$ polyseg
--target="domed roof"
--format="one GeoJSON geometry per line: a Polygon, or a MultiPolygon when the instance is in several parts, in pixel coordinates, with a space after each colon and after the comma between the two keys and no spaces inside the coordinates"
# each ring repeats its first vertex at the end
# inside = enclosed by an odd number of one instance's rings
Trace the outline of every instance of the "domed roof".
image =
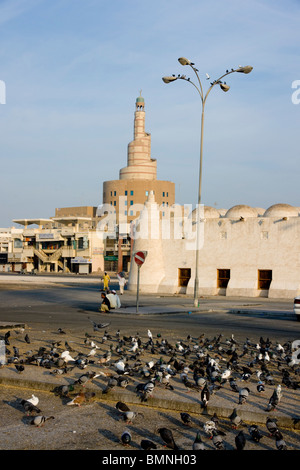
{"type": "MultiPolygon", "coordinates": [[[[220,214],[217,209],[214,208],[210,206],[204,206],[204,218],[220,218],[220,214]]],[[[192,212],[192,217],[194,218],[196,215],[196,210],[195,208],[192,212]]],[[[200,218],[203,214],[203,211],[202,213],[203,207],[201,207],[200,210],[200,218]]]]}
{"type": "Polygon", "coordinates": [[[247,205],[236,205],[229,209],[226,213],[225,217],[228,218],[236,218],[245,217],[243,218],[250,217],[257,217],[258,213],[256,209],[251,207],[247,205]]]}
{"type": "Polygon", "coordinates": [[[136,100],[136,102],[144,102],[144,98],[140,96],[140,98],[139,96],[136,100]]]}
{"type": "Polygon", "coordinates": [[[281,204],[275,204],[271,206],[265,211],[264,216],[265,217],[281,217],[294,216],[298,216],[299,214],[298,208],[287,204],[279,203],[281,204]]]}

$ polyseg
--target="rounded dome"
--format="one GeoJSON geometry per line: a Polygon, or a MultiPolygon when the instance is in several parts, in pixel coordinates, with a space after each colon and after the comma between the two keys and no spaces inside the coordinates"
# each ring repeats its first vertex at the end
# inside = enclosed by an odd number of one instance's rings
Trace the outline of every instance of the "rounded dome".
{"type": "Polygon", "coordinates": [[[281,203],[279,204],[275,204],[271,206],[265,211],[264,216],[265,217],[277,217],[298,216],[299,214],[298,208],[295,207],[288,204],[285,204],[281,203]]]}
{"type": "Polygon", "coordinates": [[[247,205],[236,205],[229,209],[226,213],[225,217],[228,218],[237,218],[244,217],[242,218],[251,217],[257,217],[258,213],[256,209],[251,207],[247,205]]]}
{"type": "MultiPolygon", "coordinates": [[[[204,218],[220,218],[220,214],[219,214],[218,210],[210,206],[204,206],[204,218]]],[[[196,215],[196,210],[195,208],[192,212],[193,219],[196,215]]],[[[203,215],[202,208],[201,206],[200,213],[200,217],[203,215]]]]}
{"type": "Polygon", "coordinates": [[[140,96],[140,98],[139,96],[136,100],[136,102],[144,102],[144,98],[140,96]]]}

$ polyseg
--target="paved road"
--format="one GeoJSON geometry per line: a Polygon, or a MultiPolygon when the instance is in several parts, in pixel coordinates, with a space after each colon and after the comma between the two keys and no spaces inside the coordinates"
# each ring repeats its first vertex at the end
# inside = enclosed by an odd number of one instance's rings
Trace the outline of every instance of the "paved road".
{"type": "MultiPolygon", "coordinates": [[[[110,317],[113,326],[120,328],[127,334],[137,329],[144,329],[150,327],[162,332],[171,329],[178,330],[187,335],[196,328],[197,332],[210,334],[222,332],[226,336],[233,334],[243,338],[253,336],[253,337],[268,336],[280,341],[300,339],[300,322],[296,322],[293,313],[293,301],[275,300],[263,298],[242,298],[210,297],[200,298],[200,309],[193,308],[193,298],[182,296],[140,295],[139,306],[139,315],[136,315],[136,293],[125,291],[125,295],[121,296],[122,306],[121,310],[113,312],[110,317]]],[[[97,279],[79,279],[63,280],[59,278],[57,283],[52,284],[48,283],[21,284],[17,285],[1,283],[0,275],[0,322],[24,322],[28,325],[36,324],[77,329],[84,329],[88,323],[88,316],[101,320],[106,316],[97,311],[100,304],[100,285],[97,279]]],[[[117,283],[112,282],[111,288],[117,288],[117,283]]]]}

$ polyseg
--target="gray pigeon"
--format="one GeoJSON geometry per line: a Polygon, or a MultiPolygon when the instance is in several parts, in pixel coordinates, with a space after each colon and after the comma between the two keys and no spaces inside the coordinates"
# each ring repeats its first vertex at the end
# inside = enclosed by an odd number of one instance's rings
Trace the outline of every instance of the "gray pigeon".
{"type": "Polygon", "coordinates": [[[212,441],[214,445],[217,450],[225,450],[225,447],[224,442],[221,436],[218,432],[219,431],[213,430],[213,434],[212,441]]]}
{"type": "Polygon", "coordinates": [[[43,415],[39,415],[34,417],[33,417],[30,424],[33,425],[37,426],[35,427],[40,427],[44,425],[44,424],[47,420],[54,419],[54,416],[51,416],[47,417],[43,415]]]}
{"type": "Polygon", "coordinates": [[[249,433],[253,441],[258,443],[262,438],[263,436],[259,429],[257,425],[253,424],[249,427],[249,433]]]}
{"type": "Polygon", "coordinates": [[[278,385],[276,389],[275,388],[269,400],[269,402],[266,411],[272,411],[276,409],[280,401],[281,397],[281,385],[278,385]]]}
{"type": "Polygon", "coordinates": [[[275,433],[278,431],[277,420],[276,418],[267,418],[266,422],[266,426],[269,432],[270,437],[271,436],[275,436],[275,433]]]}
{"type": "Polygon", "coordinates": [[[205,447],[203,442],[201,438],[200,432],[197,432],[195,439],[193,443],[192,450],[196,450],[194,451],[201,450],[205,450],[205,447]]]}
{"type": "Polygon", "coordinates": [[[277,450],[287,450],[287,446],[280,431],[278,430],[274,433],[276,441],[276,446],[277,450]]]}
{"type": "Polygon", "coordinates": [[[249,388],[245,387],[246,388],[242,388],[239,392],[239,400],[238,404],[241,405],[246,403],[248,396],[250,392],[249,388]]]}
{"type": "Polygon", "coordinates": [[[132,439],[130,432],[128,430],[124,430],[121,436],[121,440],[123,444],[123,445],[128,446],[130,443],[132,439]]]}
{"type": "Polygon", "coordinates": [[[240,426],[246,426],[244,422],[240,416],[238,415],[237,410],[235,407],[229,418],[231,422],[232,428],[237,429],[239,425],[240,426]]]}

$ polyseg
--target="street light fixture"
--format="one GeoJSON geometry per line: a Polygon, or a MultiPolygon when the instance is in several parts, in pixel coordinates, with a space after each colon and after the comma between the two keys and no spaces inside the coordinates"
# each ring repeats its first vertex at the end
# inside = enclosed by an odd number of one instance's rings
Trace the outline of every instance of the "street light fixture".
{"type": "MultiPolygon", "coordinates": [[[[196,256],[194,290],[194,306],[197,307],[198,305],[199,278],[198,274],[199,254],[200,230],[200,213],[201,195],[202,173],[203,145],[204,112],[206,100],[213,87],[219,85],[222,90],[226,92],[230,89],[229,85],[222,81],[224,77],[232,73],[237,72],[247,74],[251,72],[253,68],[252,66],[240,66],[236,69],[225,70],[227,72],[218,78],[218,79],[211,82],[206,94],[204,94],[201,81],[195,64],[185,57],[180,57],[178,60],[180,64],[184,66],[188,65],[192,68],[197,78],[198,84],[197,85],[184,75],[175,76],[175,75],[162,77],[162,80],[167,84],[175,81],[179,79],[185,80],[192,84],[197,90],[200,96],[202,105],[201,124],[200,153],[200,164],[199,175],[198,196],[197,219],[197,231],[196,256]]],[[[207,79],[211,78],[207,74],[207,79]]]]}

